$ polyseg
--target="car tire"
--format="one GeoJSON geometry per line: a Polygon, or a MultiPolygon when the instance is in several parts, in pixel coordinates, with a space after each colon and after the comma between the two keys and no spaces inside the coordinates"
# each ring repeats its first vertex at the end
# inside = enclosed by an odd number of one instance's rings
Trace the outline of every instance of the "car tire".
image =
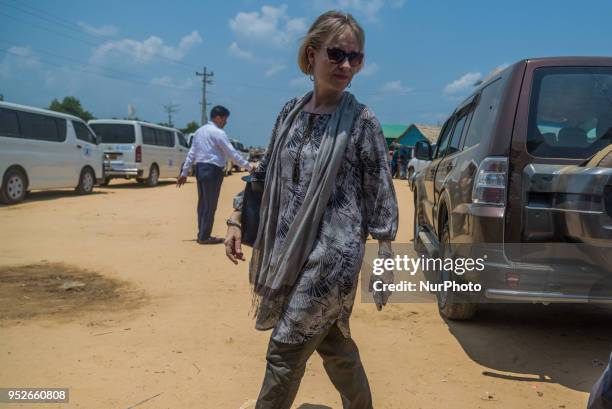
{"type": "MultiPolygon", "coordinates": [[[[440,291],[436,293],[440,314],[444,317],[450,320],[470,320],[475,316],[477,309],[477,304],[473,303],[462,294],[450,290],[443,292],[440,291]]],[[[450,230],[447,222],[445,221],[442,226],[442,230],[440,238],[440,254],[443,259],[450,256],[450,230]]],[[[439,283],[454,279],[451,272],[441,270],[439,277],[439,283]]]]}
{"type": "Polygon", "coordinates": [[[110,184],[111,178],[109,177],[105,177],[107,178],[104,178],[100,184],[100,186],[108,186],[110,184]]]}
{"type": "Polygon", "coordinates": [[[150,169],[149,174],[145,182],[146,186],[151,187],[155,186],[158,184],[159,180],[159,170],[156,164],[153,164],[150,169]]]}
{"type": "Polygon", "coordinates": [[[24,200],[27,190],[27,179],[25,173],[18,169],[10,169],[5,174],[3,179],[2,188],[0,191],[0,200],[2,203],[10,205],[18,203],[24,200]]]}
{"type": "Polygon", "coordinates": [[[414,173],[414,167],[413,169],[412,167],[408,169],[407,174],[408,183],[411,190],[414,190],[414,181],[413,177],[414,173]]]}
{"type": "Polygon", "coordinates": [[[423,244],[419,237],[420,225],[420,214],[417,209],[418,204],[417,197],[417,193],[416,189],[413,193],[413,200],[414,204],[413,209],[413,244],[415,252],[419,255],[424,253],[425,249],[423,244]]]}
{"type": "Polygon", "coordinates": [[[85,167],[81,172],[79,179],[79,183],[75,189],[78,194],[88,194],[92,192],[96,181],[94,172],[91,168],[85,167]]]}

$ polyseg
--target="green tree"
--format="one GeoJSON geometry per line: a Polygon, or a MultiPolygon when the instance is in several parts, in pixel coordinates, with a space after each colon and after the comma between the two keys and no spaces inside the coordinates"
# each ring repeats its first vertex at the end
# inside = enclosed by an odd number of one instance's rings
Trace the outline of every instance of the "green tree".
{"type": "Polygon", "coordinates": [[[88,121],[95,118],[89,111],[87,111],[83,108],[79,99],[73,96],[66,96],[61,102],[55,99],[50,103],[49,109],[58,112],[60,112],[76,116],[86,121],[88,121]]]}
{"type": "Polygon", "coordinates": [[[199,127],[198,123],[196,121],[192,121],[188,123],[185,128],[180,129],[183,134],[187,134],[196,132],[199,127]]]}

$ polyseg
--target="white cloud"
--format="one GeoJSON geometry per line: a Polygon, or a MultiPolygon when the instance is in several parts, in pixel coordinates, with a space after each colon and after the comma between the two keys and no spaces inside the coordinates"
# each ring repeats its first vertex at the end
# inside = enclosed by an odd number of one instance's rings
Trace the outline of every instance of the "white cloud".
{"type": "Polygon", "coordinates": [[[370,76],[374,74],[378,71],[379,67],[376,63],[366,63],[366,64],[363,68],[359,73],[361,75],[366,76],[370,76]]]}
{"type": "Polygon", "coordinates": [[[306,31],[306,24],[304,18],[291,18],[287,13],[288,6],[283,4],[278,7],[265,5],[261,7],[261,12],[239,12],[234,18],[229,20],[229,26],[236,35],[242,39],[247,41],[264,45],[269,45],[279,47],[289,44],[292,40],[306,31]]]}
{"type": "Polygon", "coordinates": [[[445,86],[444,91],[447,94],[459,94],[470,90],[474,86],[476,82],[482,79],[482,74],[479,72],[468,72],[458,79],[450,83],[445,86]]]}
{"type": "MultiPolygon", "coordinates": [[[[366,18],[366,20],[373,22],[378,21],[379,13],[385,6],[385,0],[318,0],[314,3],[316,8],[322,10],[340,10],[348,12],[353,12],[366,18]]],[[[402,8],[406,0],[392,0],[387,3],[393,8],[402,8]]]]}
{"type": "Polygon", "coordinates": [[[6,53],[4,58],[0,64],[0,77],[7,78],[13,69],[33,68],[39,66],[40,62],[38,57],[34,55],[29,47],[15,46],[11,46],[6,53]]]}
{"type": "Polygon", "coordinates": [[[497,74],[502,71],[510,65],[508,63],[504,63],[496,67],[488,74],[487,74],[483,80],[483,82],[488,80],[497,74]]]}
{"type": "Polygon", "coordinates": [[[95,49],[91,58],[91,62],[96,63],[105,62],[112,56],[119,56],[124,60],[131,57],[133,62],[142,63],[150,63],[154,58],[159,56],[175,60],[180,60],[196,45],[201,43],[202,39],[197,31],[193,31],[192,33],[183,37],[180,41],[177,47],[165,45],[163,40],[156,36],[152,36],[143,41],[139,41],[131,39],[124,39],[106,42],[95,49]]]}
{"type": "Polygon", "coordinates": [[[268,77],[272,76],[286,69],[287,68],[286,65],[281,64],[277,64],[272,66],[265,71],[265,76],[268,77]]]}
{"type": "Polygon", "coordinates": [[[311,86],[311,82],[307,77],[303,76],[292,79],[289,83],[290,86],[296,88],[304,88],[309,87],[311,86]]]}
{"type": "Polygon", "coordinates": [[[118,35],[118,29],[111,25],[105,25],[97,27],[88,24],[83,22],[79,22],[78,24],[84,32],[94,36],[101,37],[110,37],[118,35]]]}
{"type": "Polygon", "coordinates": [[[154,78],[149,82],[153,85],[175,88],[184,89],[190,88],[194,86],[194,83],[193,79],[187,79],[183,82],[179,82],[169,76],[164,76],[160,77],[154,78]]]}
{"type": "Polygon", "coordinates": [[[254,54],[251,52],[240,48],[236,42],[233,42],[230,46],[228,50],[230,54],[238,58],[251,61],[255,59],[254,54]]]}
{"type": "Polygon", "coordinates": [[[403,86],[401,82],[401,80],[396,80],[385,83],[382,87],[381,91],[390,93],[401,94],[405,94],[411,92],[412,90],[411,88],[403,86]]]}

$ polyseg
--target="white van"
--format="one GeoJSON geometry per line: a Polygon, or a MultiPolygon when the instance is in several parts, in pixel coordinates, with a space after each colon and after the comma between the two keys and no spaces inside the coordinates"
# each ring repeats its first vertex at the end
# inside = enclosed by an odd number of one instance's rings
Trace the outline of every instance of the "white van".
{"type": "Polygon", "coordinates": [[[77,193],[84,194],[92,192],[95,183],[103,181],[103,153],[99,146],[95,135],[83,120],[73,116],[56,112],[4,102],[0,102],[0,194],[0,199],[3,203],[12,204],[22,201],[28,191],[71,187],[76,189],[77,193]]]}
{"type": "Polygon", "coordinates": [[[176,129],[139,121],[127,120],[93,120],[88,123],[98,137],[105,156],[105,166],[106,184],[113,178],[135,179],[141,183],[145,183],[149,186],[155,186],[160,178],[176,178],[179,174],[188,152],[188,145],[182,133],[176,129]]]}

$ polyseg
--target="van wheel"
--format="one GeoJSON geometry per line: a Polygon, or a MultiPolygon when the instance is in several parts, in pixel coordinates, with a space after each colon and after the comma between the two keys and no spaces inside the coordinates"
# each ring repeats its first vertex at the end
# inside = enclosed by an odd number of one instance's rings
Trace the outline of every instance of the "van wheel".
{"type": "Polygon", "coordinates": [[[157,166],[158,165],[153,164],[150,170],[149,175],[145,182],[147,186],[152,187],[157,185],[159,180],[159,170],[157,166]]]}
{"type": "Polygon", "coordinates": [[[94,173],[92,169],[87,167],[83,169],[80,176],[79,183],[75,190],[79,194],[88,194],[92,192],[95,184],[95,177],[94,173]]]}
{"type": "MultiPolygon", "coordinates": [[[[438,291],[436,294],[438,303],[438,307],[441,314],[448,319],[453,320],[469,320],[473,318],[477,309],[477,305],[467,299],[465,295],[455,292],[452,289],[447,291],[438,291]]],[[[440,252],[442,259],[452,256],[450,242],[450,230],[446,221],[443,225],[440,243],[440,252]]],[[[439,284],[448,281],[454,281],[453,272],[442,268],[439,275],[439,284]]]]}
{"type": "Polygon", "coordinates": [[[5,173],[0,194],[0,200],[6,204],[15,204],[20,202],[25,198],[27,186],[27,180],[25,175],[20,169],[11,169],[5,173]]]}
{"type": "Polygon", "coordinates": [[[418,209],[417,195],[416,189],[413,193],[413,199],[414,203],[413,210],[413,243],[414,249],[417,254],[421,254],[425,252],[424,246],[419,237],[420,225],[420,212],[416,209],[418,209]]]}

